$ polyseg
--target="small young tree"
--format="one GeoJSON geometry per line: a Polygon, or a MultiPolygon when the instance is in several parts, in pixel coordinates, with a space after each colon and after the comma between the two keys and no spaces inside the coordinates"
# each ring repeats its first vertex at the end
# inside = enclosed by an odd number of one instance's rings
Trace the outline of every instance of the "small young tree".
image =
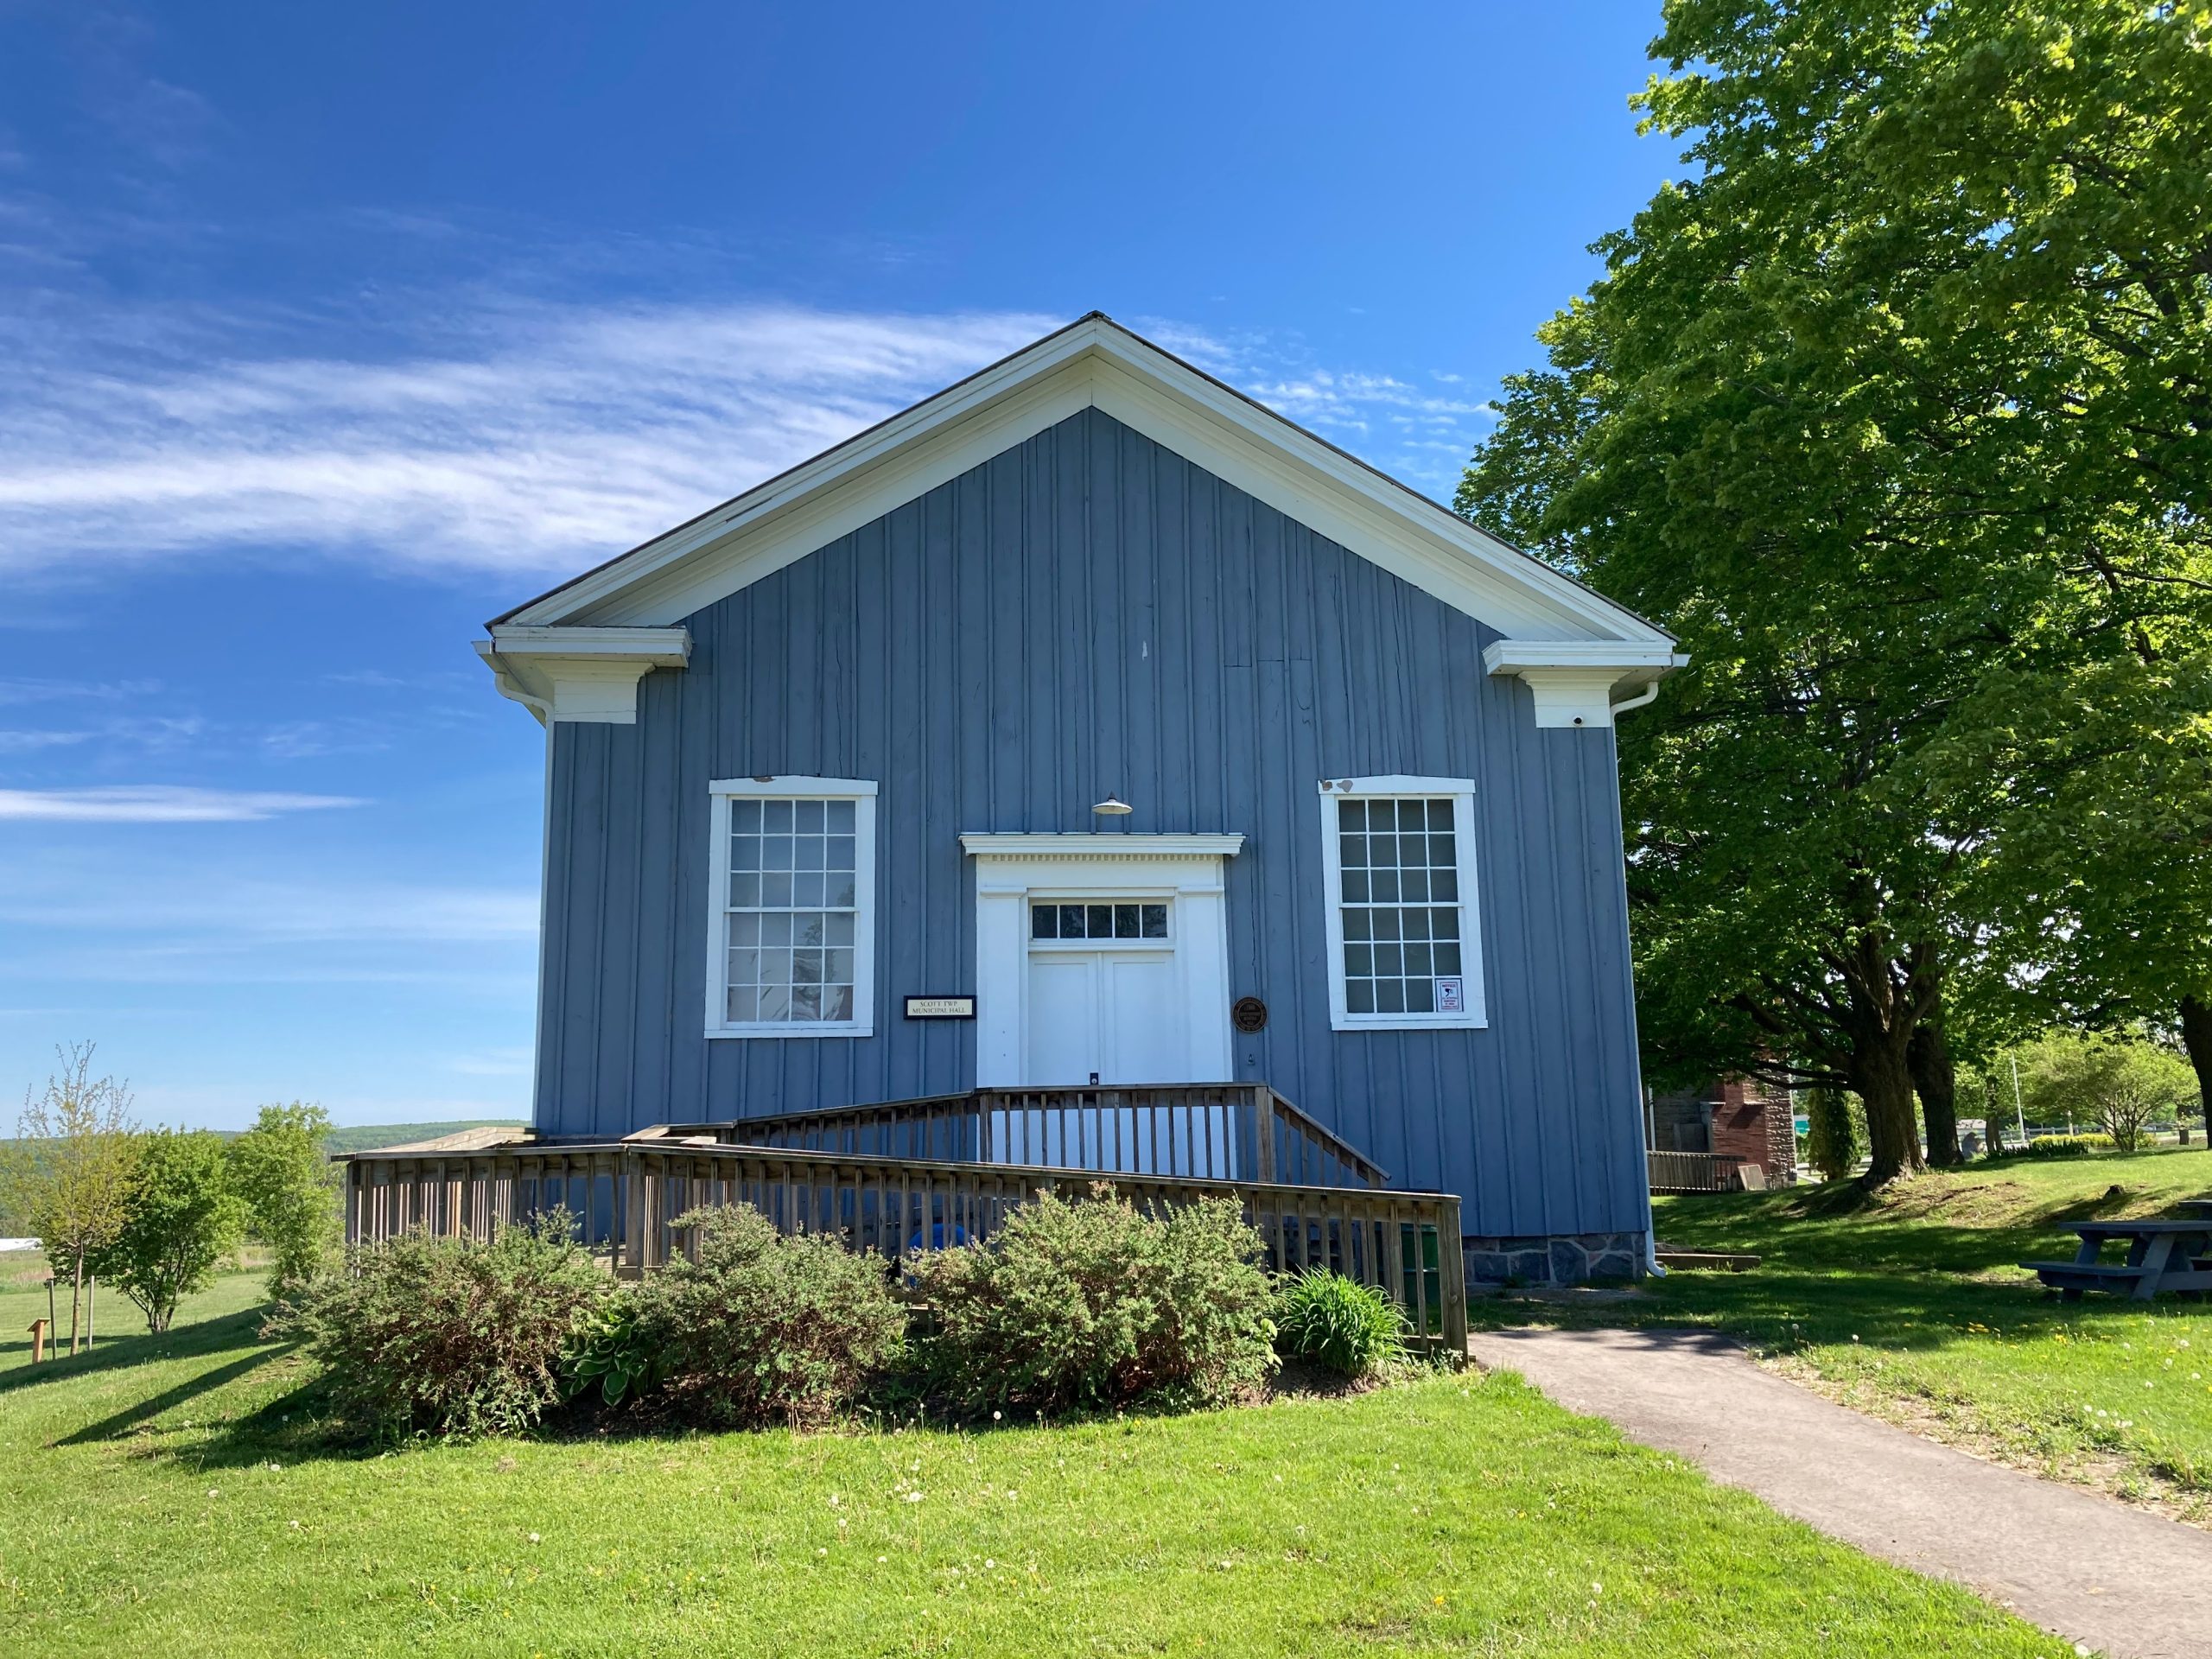
{"type": "Polygon", "coordinates": [[[1808,1091],[1808,1159],[1827,1182],[1844,1179],[1854,1166],[1859,1152],[1855,1128],[1844,1090],[1832,1086],[1818,1086],[1808,1091]]]}
{"type": "Polygon", "coordinates": [[[19,1122],[15,1186],[29,1221],[51,1263],[68,1266],[73,1278],[70,1352],[78,1351],[80,1304],[88,1258],[112,1240],[123,1224],[130,1176],[135,1128],[128,1085],[105,1075],[95,1080],[90,1073],[96,1045],[87,1041],[56,1050],[61,1070],[49,1076],[42,1094],[27,1094],[19,1122]]]}
{"type": "Polygon", "coordinates": [[[123,1221],[112,1239],[88,1255],[87,1267],[114,1282],[144,1313],[149,1330],[157,1334],[168,1331],[181,1297],[207,1287],[219,1260],[240,1239],[245,1208],[232,1191],[222,1139],[209,1131],[158,1130],[138,1138],[123,1221]]]}
{"type": "Polygon", "coordinates": [[[2045,1122],[2081,1116],[2091,1117],[2121,1152],[2138,1150],[2149,1126],[2175,1117],[2194,1093],[2195,1079],[2188,1062],[2162,1045],[2135,1035],[2088,1033],[2053,1030],[2015,1052],[2028,1113],[2045,1122]]]}
{"type": "Polygon", "coordinates": [[[228,1155],[234,1190],[246,1206],[250,1230],[273,1254],[270,1290],[280,1300],[295,1294],[311,1279],[334,1250],[339,1238],[338,1172],[324,1149],[332,1125],[328,1114],[321,1105],[296,1103],[262,1106],[255,1126],[229,1144],[228,1155]]]}

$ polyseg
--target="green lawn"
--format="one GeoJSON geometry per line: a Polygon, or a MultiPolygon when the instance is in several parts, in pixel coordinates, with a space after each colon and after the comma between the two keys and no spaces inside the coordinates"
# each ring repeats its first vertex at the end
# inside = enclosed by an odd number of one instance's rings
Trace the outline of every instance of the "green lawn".
{"type": "Polygon", "coordinates": [[[165,1654],[972,1654],[2058,1655],[2070,1651],[1966,1595],[1854,1554],[1503,1378],[1441,1377],[1344,1402],[1302,1401],[1228,1414],[968,1434],[918,1431],[795,1438],[782,1433],[428,1446],[378,1457],[333,1451],[320,1442],[303,1361],[255,1338],[254,1281],[233,1274],[193,1304],[171,1337],[129,1336],[34,1376],[19,1332],[42,1302],[0,1258],[1,1625],[22,1652],[165,1654]]]}
{"type": "Polygon", "coordinates": [[[2071,1257],[2079,1238],[2058,1227],[2063,1219],[2142,1216],[2168,1211],[2177,1198],[2212,1193],[2212,1156],[2199,1147],[2045,1163],[2021,1160],[1901,1182],[1866,1208],[1838,1211],[1840,1192],[1815,1188],[1657,1201],[1659,1237],[1677,1248],[1757,1252],[1764,1264],[1751,1274],[1678,1273],[1634,1302],[1575,1311],[1512,1301],[1478,1305],[1476,1317],[1491,1324],[1568,1319],[1580,1323],[1674,1322],[1710,1324],[1745,1335],[1779,1363],[1854,1404],[2033,1469],[2135,1497],[2153,1497],[2199,1524],[2212,1522],[2212,1305],[2163,1299],[2147,1307],[2094,1296],[2075,1305],[2047,1299],[2018,1261],[2071,1257]]]}

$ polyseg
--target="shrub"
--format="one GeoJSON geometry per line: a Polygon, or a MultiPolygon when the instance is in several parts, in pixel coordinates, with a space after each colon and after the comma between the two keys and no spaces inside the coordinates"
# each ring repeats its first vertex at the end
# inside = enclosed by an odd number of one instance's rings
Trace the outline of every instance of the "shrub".
{"type": "Polygon", "coordinates": [[[1404,1321],[1399,1309],[1385,1292],[1325,1269],[1314,1268],[1281,1282],[1277,1288],[1274,1312],[1277,1351],[1287,1356],[1308,1359],[1346,1378],[1362,1376],[1402,1353],[1404,1321]]]}
{"type": "Polygon", "coordinates": [[[1208,1200],[1178,1210],[1164,1222],[1140,1213],[1102,1186],[1085,1202],[1071,1203],[1047,1195],[1020,1206],[993,1242],[947,1249],[924,1259],[918,1278],[940,1322],[931,1348],[938,1385],[957,1403],[971,1408],[1001,1405],[1046,1411],[1116,1406],[1142,1400],[1169,1405],[1224,1402],[1263,1381],[1272,1366],[1268,1281],[1255,1263],[1262,1244],[1232,1200],[1208,1200]]]}
{"type": "Polygon", "coordinates": [[[742,1206],[692,1211],[677,1219],[678,1228],[696,1229],[697,1260],[677,1259],[639,1287],[638,1328],[656,1358],[668,1403],[678,1414],[717,1425],[821,1427],[850,1409],[868,1383],[898,1357],[904,1341],[905,1313],[892,1295],[880,1261],[849,1251],[825,1235],[781,1236],[758,1211],[742,1206]]]}
{"type": "Polygon", "coordinates": [[[2101,1132],[2072,1135],[2040,1135],[2031,1138],[2026,1147],[2027,1156],[2041,1159],[2058,1159],[2086,1156],[2094,1151],[2113,1150],[2116,1145],[2113,1137],[2101,1132]]]}
{"type": "Polygon", "coordinates": [[[417,1230],[348,1253],[344,1270],[316,1278],[279,1319],[276,1328],[302,1334],[340,1413],[365,1430],[382,1435],[424,1432],[452,1436],[517,1433],[531,1427],[563,1395],[557,1369],[575,1333],[611,1293],[610,1282],[588,1253],[570,1241],[571,1217],[556,1209],[529,1225],[501,1228],[486,1242],[439,1237],[417,1230]]]}
{"type": "Polygon", "coordinates": [[[1863,1140],[1844,1090],[1832,1086],[1821,1086],[1809,1091],[1806,1159],[1827,1182],[1843,1180],[1854,1166],[1863,1140]]]}

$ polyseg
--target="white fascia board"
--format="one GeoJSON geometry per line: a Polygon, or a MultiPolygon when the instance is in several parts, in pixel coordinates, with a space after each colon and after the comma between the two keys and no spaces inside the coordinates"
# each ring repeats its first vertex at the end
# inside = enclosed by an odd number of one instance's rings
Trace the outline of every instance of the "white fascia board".
{"type": "Polygon", "coordinates": [[[1671,639],[1652,643],[1618,640],[1557,640],[1511,638],[1495,641],[1484,649],[1485,670],[1491,675],[1516,674],[1529,667],[1550,668],[1610,669],[1620,677],[1655,677],[1687,664],[1689,658],[1677,652],[1671,639]]]}
{"type": "Polygon", "coordinates": [[[679,626],[652,627],[500,625],[491,629],[491,646],[503,656],[551,656],[645,660],[648,666],[685,666],[691,649],[688,629],[679,626]]]}
{"type": "Polygon", "coordinates": [[[1548,567],[1510,548],[1103,318],[1073,327],[515,613],[511,625],[671,625],[813,552],[1083,410],[1095,406],[1292,518],[1469,615],[1526,639],[1615,640],[1672,648],[1670,636],[1548,567]]]}
{"type": "Polygon", "coordinates": [[[963,834],[960,838],[963,851],[981,858],[1032,861],[1064,859],[1166,860],[1235,856],[1245,841],[1242,834],[1173,833],[1156,834],[995,832],[963,834]]]}
{"type": "Polygon", "coordinates": [[[500,693],[526,706],[542,723],[565,721],[591,723],[635,723],[637,683],[655,668],[680,668],[687,664],[691,644],[687,628],[552,627],[504,625],[493,629],[491,639],[473,642],[479,655],[493,671],[500,693]]]}

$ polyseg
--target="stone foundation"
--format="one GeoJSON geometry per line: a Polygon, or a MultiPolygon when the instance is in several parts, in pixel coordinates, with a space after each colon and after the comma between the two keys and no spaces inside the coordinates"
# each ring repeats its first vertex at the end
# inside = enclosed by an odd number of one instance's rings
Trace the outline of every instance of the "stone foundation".
{"type": "Polygon", "coordinates": [[[1644,1271],[1645,1236],[1640,1232],[1517,1236],[1468,1236],[1463,1239],[1466,1279],[1470,1285],[1567,1286],[1585,1283],[1593,1279],[1626,1279],[1638,1276],[1644,1271]]]}

